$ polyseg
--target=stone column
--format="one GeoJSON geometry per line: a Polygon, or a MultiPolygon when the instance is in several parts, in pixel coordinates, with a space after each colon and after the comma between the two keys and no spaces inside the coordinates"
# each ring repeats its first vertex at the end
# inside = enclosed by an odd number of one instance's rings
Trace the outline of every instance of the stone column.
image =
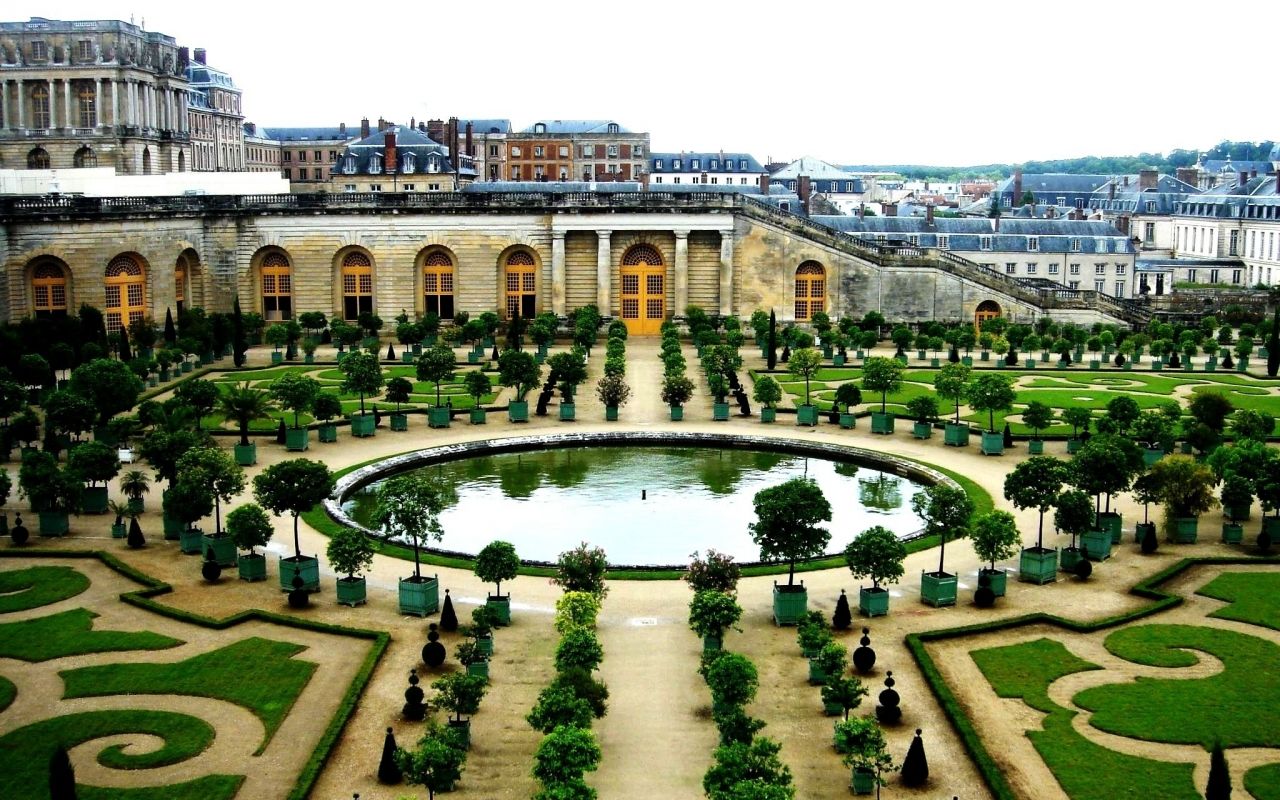
{"type": "Polygon", "coordinates": [[[25,82],[21,79],[17,79],[17,121],[16,128],[21,129],[25,128],[24,102],[25,82]]]}
{"type": "Polygon", "coordinates": [[[94,96],[95,128],[103,128],[105,116],[102,104],[102,85],[101,78],[94,78],[94,96]]]}
{"type": "Polygon", "coordinates": [[[611,230],[597,230],[598,241],[597,264],[597,305],[602,316],[611,316],[610,298],[611,258],[611,230]]]}
{"type": "Polygon", "coordinates": [[[719,293],[719,312],[721,316],[727,316],[733,314],[733,303],[732,299],[734,272],[733,265],[733,236],[732,231],[727,232],[721,231],[721,240],[720,286],[719,293]]]}
{"type": "Polygon", "coordinates": [[[119,81],[114,79],[109,80],[111,92],[111,123],[114,128],[120,126],[120,111],[118,92],[119,81]]]}
{"type": "Polygon", "coordinates": [[[72,83],[71,79],[63,79],[64,91],[64,128],[71,129],[77,127],[71,115],[71,105],[72,83]]]}
{"type": "Polygon", "coordinates": [[[688,291],[688,247],[689,231],[675,231],[675,256],[673,280],[674,284],[674,316],[683,316],[689,304],[688,291]]]}
{"type": "Polygon", "coordinates": [[[566,286],[565,231],[552,231],[552,256],[551,271],[552,293],[552,312],[558,316],[564,316],[566,312],[566,286]]]}
{"type": "Polygon", "coordinates": [[[0,79],[0,129],[8,127],[13,127],[10,123],[11,112],[8,92],[10,83],[8,80],[0,79]]]}

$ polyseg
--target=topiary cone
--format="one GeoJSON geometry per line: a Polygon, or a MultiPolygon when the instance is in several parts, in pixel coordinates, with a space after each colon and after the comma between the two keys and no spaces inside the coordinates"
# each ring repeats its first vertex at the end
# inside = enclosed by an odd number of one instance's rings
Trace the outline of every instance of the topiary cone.
{"type": "Polygon", "coordinates": [[[439,626],[442,631],[449,632],[456,632],[458,627],[458,620],[449,594],[449,590],[446,588],[446,598],[442,608],[439,626]]]}
{"type": "Polygon", "coordinates": [[[901,768],[901,780],[904,785],[912,787],[918,787],[926,784],[929,776],[929,768],[921,735],[922,729],[916,729],[916,734],[909,747],[901,768]]]}
{"type": "Polygon", "coordinates": [[[136,516],[131,521],[126,541],[127,545],[130,549],[138,549],[144,547],[146,542],[141,528],[136,516]]]}
{"type": "Polygon", "coordinates": [[[847,597],[844,590],[842,588],[832,619],[833,627],[838,630],[846,630],[851,626],[852,620],[851,611],[847,597]]]}
{"type": "Polygon", "coordinates": [[[77,800],[74,769],[65,747],[59,745],[50,758],[49,767],[49,800],[77,800]]]}
{"type": "Polygon", "coordinates": [[[1231,780],[1227,762],[1220,743],[1215,743],[1211,753],[1210,767],[1205,796],[1206,800],[1230,800],[1232,792],[1231,780]]]}
{"type": "Polygon", "coordinates": [[[397,746],[392,727],[387,727],[382,753],[377,774],[379,782],[385,784],[399,784],[403,779],[403,773],[395,758],[397,746]]]}

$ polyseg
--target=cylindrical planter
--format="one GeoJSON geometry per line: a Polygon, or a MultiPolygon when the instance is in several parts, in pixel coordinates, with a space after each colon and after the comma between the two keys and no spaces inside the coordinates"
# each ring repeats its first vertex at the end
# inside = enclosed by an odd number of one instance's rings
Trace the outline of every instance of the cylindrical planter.
{"type": "Polygon", "coordinates": [[[286,592],[293,591],[293,579],[295,575],[301,575],[303,583],[302,588],[306,591],[312,593],[320,591],[318,558],[312,556],[305,556],[282,557],[278,563],[281,590],[286,592]]]}
{"type": "Polygon", "coordinates": [[[510,422],[528,422],[528,401],[522,400],[516,401],[511,401],[508,406],[508,416],[510,422]]]}
{"type": "Polygon", "coordinates": [[[337,603],[353,607],[366,603],[366,596],[367,592],[366,581],[364,577],[343,577],[336,580],[337,596],[337,603]]]}
{"type": "Polygon", "coordinates": [[[400,613],[424,617],[437,611],[439,606],[439,586],[438,577],[429,577],[424,576],[418,582],[411,578],[400,580],[398,596],[400,613]]]}
{"type": "Polygon", "coordinates": [[[286,428],[286,447],[287,451],[296,452],[301,452],[309,449],[309,428],[286,428]]]}
{"type": "Polygon", "coordinates": [[[239,577],[243,581],[253,582],[265,580],[267,576],[266,559],[262,554],[252,553],[239,557],[237,564],[239,577]]]}
{"type": "Polygon", "coordinates": [[[510,595],[502,596],[488,595],[486,601],[486,606],[494,613],[499,625],[504,626],[510,625],[511,620],[510,599],[510,595]]]}
{"type": "Polygon", "coordinates": [[[211,551],[213,555],[213,560],[223,567],[231,567],[237,564],[237,551],[234,540],[225,533],[221,535],[210,534],[202,536],[201,547],[201,556],[207,560],[211,551]]]}
{"type": "Polygon", "coordinates": [[[428,423],[430,428],[448,428],[451,423],[451,409],[447,406],[432,406],[428,411],[428,423]]]}
{"type": "Polygon", "coordinates": [[[859,610],[862,615],[870,617],[887,615],[890,596],[888,590],[881,588],[859,588],[859,610]]]}
{"type": "Polygon", "coordinates": [[[235,460],[238,465],[244,467],[256,465],[256,443],[251,441],[248,445],[237,444],[233,447],[235,460]]]}
{"type": "Polygon", "coordinates": [[[787,585],[780,585],[775,582],[773,589],[773,609],[775,625],[796,625],[807,611],[807,591],[803,584],[787,585]]]}
{"type": "Polygon", "coordinates": [[[408,430],[408,416],[403,413],[395,412],[390,415],[390,429],[394,432],[404,432],[408,430]]]}

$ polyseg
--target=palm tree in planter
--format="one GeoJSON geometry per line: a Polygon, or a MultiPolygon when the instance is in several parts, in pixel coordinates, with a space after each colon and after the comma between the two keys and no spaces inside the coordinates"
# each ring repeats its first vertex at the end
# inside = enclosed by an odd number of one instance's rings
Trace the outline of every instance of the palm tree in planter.
{"type": "Polygon", "coordinates": [[[407,784],[423,786],[428,789],[429,797],[433,800],[436,792],[451,792],[461,775],[466,759],[466,749],[455,730],[440,727],[433,720],[413,750],[396,749],[395,760],[407,784]]]}
{"type": "Polygon", "coordinates": [[[804,403],[797,407],[797,425],[813,426],[817,424],[817,407],[811,404],[810,399],[811,395],[810,390],[811,381],[822,365],[822,352],[812,347],[805,347],[796,350],[792,353],[788,362],[788,369],[793,377],[804,380],[805,384],[804,403]]]}
{"type": "Polygon", "coordinates": [[[1072,426],[1072,435],[1067,444],[1067,454],[1075,454],[1084,444],[1081,434],[1088,434],[1093,418],[1092,412],[1088,408],[1072,406],[1064,410],[1062,414],[1063,421],[1072,426]]]}
{"type": "Polygon", "coordinates": [[[116,449],[96,440],[82,443],[75,446],[68,455],[68,470],[81,478],[87,484],[83,487],[80,509],[83,513],[99,514],[107,512],[108,490],[107,483],[119,473],[120,467],[116,449]]]}
{"type": "Polygon", "coordinates": [[[520,560],[513,544],[505,541],[496,540],[486,545],[476,556],[474,572],[482,581],[495,584],[495,592],[487,597],[486,606],[493,610],[498,625],[509,625],[511,620],[510,603],[510,594],[503,596],[501,592],[501,581],[512,580],[517,576],[520,566],[520,560]]]}
{"type": "Polygon", "coordinates": [[[1222,536],[1223,543],[1237,544],[1243,541],[1243,530],[1236,517],[1237,509],[1250,507],[1253,500],[1253,482],[1241,475],[1231,472],[1222,480],[1221,501],[1227,520],[1223,525],[1222,536]]]}
{"type": "Polygon", "coordinates": [[[1077,536],[1089,532],[1093,525],[1093,514],[1092,501],[1088,494],[1078,489],[1069,489],[1060,494],[1055,501],[1054,525],[1057,529],[1071,535],[1071,546],[1061,549],[1061,568],[1067,572],[1075,572],[1077,564],[1085,557],[1096,557],[1086,541],[1084,548],[1076,548],[1077,536]]]}
{"type": "Polygon", "coordinates": [[[926,535],[937,535],[940,539],[939,566],[936,572],[922,574],[921,596],[923,601],[936,607],[956,604],[957,577],[944,569],[945,545],[949,536],[954,539],[964,539],[969,533],[969,521],[974,511],[974,506],[964,489],[944,484],[936,484],[912,497],[912,510],[926,523],[925,530],[926,535]]]}
{"type": "Polygon", "coordinates": [[[843,552],[845,561],[855,579],[870,578],[873,585],[869,588],[859,588],[859,608],[861,613],[868,616],[876,616],[888,614],[889,594],[887,589],[881,587],[881,583],[896,583],[904,573],[903,561],[906,557],[905,545],[892,532],[881,526],[873,526],[855,537],[843,552]]]}
{"type": "Polygon", "coordinates": [[[200,481],[209,491],[214,502],[215,531],[202,537],[200,547],[201,554],[208,560],[210,550],[213,554],[213,559],[222,567],[234,566],[236,562],[236,550],[234,540],[222,531],[220,508],[221,502],[229,502],[245,489],[245,480],[243,469],[224,451],[214,446],[190,450],[179,459],[178,466],[180,475],[200,481]]]}
{"type": "MultiPolygon", "coordinates": [[[[431,428],[448,428],[451,420],[450,409],[441,403],[441,384],[454,380],[456,373],[456,366],[454,354],[451,348],[443,344],[439,344],[427,349],[418,356],[415,365],[415,370],[418,380],[433,383],[435,387],[435,402],[428,412],[428,423],[431,428]]],[[[477,371],[471,374],[484,374],[477,371]]]]}
{"type": "Polygon", "coordinates": [[[1165,505],[1164,527],[1166,536],[1176,543],[1192,543],[1196,541],[1199,515],[1217,507],[1218,501],[1212,491],[1217,479],[1210,467],[1188,456],[1178,456],[1166,457],[1150,469],[1158,489],[1159,498],[1165,505]]]}
{"type": "Polygon", "coordinates": [[[234,454],[237,462],[242,466],[253,466],[256,462],[256,444],[250,441],[248,433],[250,425],[257,420],[269,418],[276,405],[267,391],[251,387],[250,382],[246,381],[239,385],[233,385],[222,392],[218,397],[217,409],[226,419],[236,421],[241,439],[234,447],[234,454]]]}
{"type": "Polygon", "coordinates": [[[128,470],[121,476],[119,487],[121,492],[127,499],[128,508],[130,515],[137,516],[145,511],[145,496],[150,490],[150,482],[145,472],[141,470],[128,470]]]}
{"type": "Polygon", "coordinates": [[[465,673],[452,673],[439,678],[431,684],[437,693],[434,699],[436,705],[452,713],[455,717],[447,722],[448,727],[452,730],[464,749],[469,748],[470,740],[469,734],[470,720],[465,718],[477,713],[487,689],[487,680],[482,677],[465,673]]]}
{"type": "Polygon", "coordinates": [[[466,372],[463,379],[464,388],[473,400],[473,406],[470,412],[470,424],[485,424],[487,420],[487,413],[482,404],[484,397],[492,392],[492,382],[488,374],[481,370],[477,369],[466,372]]]}
{"type": "Polygon", "coordinates": [[[1003,453],[1004,443],[1002,434],[995,429],[994,414],[998,411],[1006,412],[1012,409],[1016,396],[1013,386],[1013,378],[999,373],[985,373],[974,378],[969,387],[969,407],[975,411],[987,411],[989,415],[989,428],[982,434],[981,452],[985,455],[999,455],[1003,453]]]}
{"type": "Polygon", "coordinates": [[[359,394],[360,414],[351,418],[352,435],[359,437],[374,436],[375,422],[373,415],[365,413],[365,396],[378,394],[384,384],[383,370],[376,353],[352,352],[344,358],[339,367],[344,375],[342,387],[343,392],[359,394]]]}
{"type": "Polygon", "coordinates": [[[27,499],[38,517],[40,536],[63,536],[69,531],[69,512],[79,509],[83,488],[80,477],[68,469],[60,469],[55,458],[48,452],[32,450],[23,453],[19,476],[20,494],[27,499]]]}
{"type": "Polygon", "coordinates": [[[674,374],[669,372],[665,375],[661,391],[661,398],[669,407],[671,421],[678,421],[683,419],[683,405],[688,402],[693,393],[694,385],[684,374],[674,374]]]}
{"type": "Polygon", "coordinates": [[[762,423],[773,423],[776,419],[776,404],[782,400],[782,389],[777,380],[768,375],[758,375],[754,380],[752,395],[753,399],[762,406],[760,414],[762,423]]]}
{"type": "Polygon", "coordinates": [[[605,407],[606,421],[617,421],[619,409],[629,400],[631,391],[623,374],[609,374],[604,376],[598,381],[596,389],[597,396],[605,407]]]}
{"type": "Polygon", "coordinates": [[[822,555],[830,539],[830,532],[818,523],[832,520],[831,507],[817,483],[804,478],[794,478],[781,484],[758,491],[753,500],[757,521],[748,525],[753,539],[760,548],[760,556],[763,561],[786,560],[789,565],[788,582],[784,587],[774,583],[773,602],[775,623],[779,625],[796,624],[807,608],[807,592],[802,582],[798,587],[794,582],[795,561],[822,555]]]}
{"type": "Polygon", "coordinates": [[[337,603],[353,606],[366,603],[366,582],[364,576],[355,576],[356,572],[366,571],[372,566],[374,551],[373,544],[364,532],[350,528],[342,528],[331,537],[328,544],[326,554],[331,567],[338,573],[346,576],[337,578],[337,603]]]}
{"type": "Polygon", "coordinates": [[[574,397],[577,386],[587,379],[586,363],[582,353],[576,349],[572,351],[558,353],[548,358],[546,362],[554,375],[558,378],[561,397],[559,416],[560,421],[570,421],[575,419],[575,408],[574,397]]]}
{"type": "Polygon", "coordinates": [[[845,766],[852,769],[850,787],[854,794],[870,794],[874,791],[878,795],[880,787],[887,785],[884,775],[898,769],[889,753],[883,730],[877,721],[867,718],[853,718],[836,724],[835,739],[837,751],[842,753],[845,766]]]}
{"type": "Polygon", "coordinates": [[[388,536],[402,541],[409,540],[414,548],[414,574],[399,581],[399,605],[401,613],[423,616],[436,612],[439,604],[439,578],[422,576],[420,568],[420,550],[424,542],[442,539],[443,532],[438,515],[458,500],[451,486],[418,474],[407,474],[388,479],[378,488],[374,519],[379,528],[388,536]]]}
{"type": "MultiPolygon", "coordinates": [[[[1006,594],[1007,576],[1005,570],[996,568],[995,563],[1010,558],[1017,553],[1020,537],[1013,515],[1004,511],[990,511],[973,519],[970,536],[975,553],[990,565],[979,570],[979,594],[985,587],[990,593],[989,601],[1006,594]]],[[[977,593],[974,600],[979,606],[983,605],[977,593]]]]}
{"type": "Polygon", "coordinates": [[[952,403],[954,407],[954,421],[946,423],[944,434],[944,444],[951,446],[968,446],[969,426],[960,422],[960,406],[967,398],[972,369],[967,364],[949,364],[941,368],[935,377],[934,383],[937,394],[952,403]]]}
{"type": "Polygon", "coordinates": [[[291,451],[306,451],[309,446],[309,430],[300,424],[300,414],[311,411],[321,390],[321,384],[315,379],[297,372],[288,372],[274,383],[270,390],[273,396],[283,408],[293,412],[293,426],[286,431],[286,450],[291,451]]]}
{"type": "Polygon", "coordinates": [[[933,424],[938,415],[938,405],[936,397],[932,395],[919,395],[908,401],[906,405],[907,411],[914,420],[913,429],[913,437],[919,439],[927,439],[931,437],[933,429],[933,424]]]}
{"type": "Polygon", "coordinates": [[[274,530],[269,517],[262,507],[251,502],[233,510],[228,514],[226,528],[237,548],[248,552],[239,556],[237,565],[240,579],[252,582],[266,579],[266,563],[265,556],[256,552],[255,548],[264,546],[269,542],[274,530]]]}
{"type": "Polygon", "coordinates": [[[842,429],[853,429],[856,425],[856,414],[854,407],[862,403],[863,399],[861,391],[857,385],[851,381],[842,384],[837,387],[834,399],[835,406],[843,406],[844,410],[839,412],[838,421],[842,429]]]}
{"type": "Polygon", "coordinates": [[[124,520],[126,516],[132,516],[128,507],[126,504],[122,504],[114,500],[110,500],[108,504],[109,511],[114,517],[114,521],[111,528],[111,537],[114,539],[124,539],[127,535],[127,526],[124,520]]]}
{"type": "Polygon", "coordinates": [[[1097,561],[1109,557],[1111,545],[1119,542],[1122,534],[1122,516],[1110,509],[1112,496],[1128,490],[1136,476],[1144,470],[1143,450],[1129,437],[1112,434],[1096,434],[1080,449],[1070,466],[1072,483],[1082,490],[1095,496],[1095,523],[1090,533],[1086,535],[1085,544],[1091,556],[1097,561]],[[1101,501],[1104,495],[1106,499],[1104,508],[1101,501]]]}
{"type": "Polygon", "coordinates": [[[862,390],[881,394],[881,411],[872,413],[872,424],[871,433],[876,434],[893,434],[895,426],[895,417],[887,411],[887,395],[899,391],[902,386],[902,379],[904,368],[902,362],[894,358],[870,357],[864,360],[863,369],[862,390]]]}
{"type": "MultiPolygon", "coordinates": [[[[408,418],[400,409],[401,404],[408,402],[414,385],[405,377],[393,377],[387,383],[385,397],[387,401],[394,403],[395,409],[391,415],[391,431],[408,431],[408,418]]],[[[444,409],[447,417],[448,408],[444,409]]]]}
{"type": "Polygon", "coordinates": [[[342,408],[340,399],[336,394],[321,391],[317,396],[312,409],[313,416],[320,422],[318,429],[318,440],[323,443],[332,443],[337,441],[337,429],[332,420],[342,414],[342,408]]]}
{"type": "Polygon", "coordinates": [[[539,385],[541,380],[542,370],[541,364],[537,363],[532,354],[525,351],[507,350],[499,356],[499,381],[501,385],[514,389],[515,398],[508,403],[508,414],[510,422],[528,422],[528,407],[527,394],[539,385]]]}
{"type": "Polygon", "coordinates": [[[1030,401],[1022,413],[1022,422],[1033,430],[1033,437],[1028,444],[1028,452],[1033,455],[1043,455],[1043,442],[1040,437],[1040,432],[1050,427],[1056,419],[1055,411],[1049,406],[1039,401],[1030,401]]]}
{"type": "Polygon", "coordinates": [[[318,557],[301,555],[298,533],[298,516],[330,496],[333,491],[335,478],[326,465],[320,462],[300,458],[283,461],[268,467],[253,479],[254,495],[257,502],[277,515],[287,512],[292,515],[295,552],[294,556],[280,558],[280,584],[283,591],[292,591],[294,576],[300,576],[303,581],[303,589],[308,592],[320,591],[318,557]]]}
{"type": "Polygon", "coordinates": [[[693,632],[702,639],[704,652],[722,649],[724,631],[736,626],[743,612],[732,595],[726,592],[711,590],[703,590],[695,593],[689,608],[689,625],[693,632]]]}
{"type": "Polygon", "coordinates": [[[1056,580],[1058,560],[1057,550],[1043,547],[1043,530],[1044,514],[1053,506],[1067,478],[1067,463],[1049,456],[1033,456],[1017,465],[1004,479],[1004,497],[1020,510],[1035,508],[1039,511],[1036,546],[1021,550],[1019,576],[1021,580],[1041,584],[1056,580]]]}

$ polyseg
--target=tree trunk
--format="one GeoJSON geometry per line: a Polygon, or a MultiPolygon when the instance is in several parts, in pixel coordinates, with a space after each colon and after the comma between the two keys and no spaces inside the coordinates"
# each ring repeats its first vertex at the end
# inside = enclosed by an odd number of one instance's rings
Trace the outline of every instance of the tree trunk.
{"type": "Polygon", "coordinates": [[[301,555],[300,550],[298,526],[298,515],[295,511],[293,515],[293,531],[295,547],[295,557],[300,559],[301,555]]]}

